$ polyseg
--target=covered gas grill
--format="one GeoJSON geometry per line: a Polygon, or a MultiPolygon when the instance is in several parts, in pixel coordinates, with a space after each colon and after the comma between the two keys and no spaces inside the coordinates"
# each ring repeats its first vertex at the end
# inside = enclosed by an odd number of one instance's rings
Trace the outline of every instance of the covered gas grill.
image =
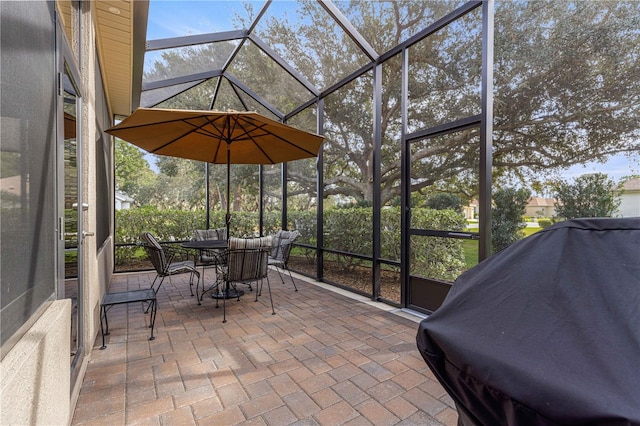
{"type": "Polygon", "coordinates": [[[640,218],[621,219],[580,219],[559,223],[518,242],[489,258],[459,277],[440,308],[420,323],[416,344],[424,359],[457,405],[461,425],[545,425],[568,424],[615,425],[640,425],[640,218]]]}

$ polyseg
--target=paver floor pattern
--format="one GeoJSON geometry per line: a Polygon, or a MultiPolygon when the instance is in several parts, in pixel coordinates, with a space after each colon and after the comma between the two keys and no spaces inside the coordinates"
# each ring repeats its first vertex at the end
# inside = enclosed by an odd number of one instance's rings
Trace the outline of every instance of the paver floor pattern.
{"type": "MultiPolygon", "coordinates": [[[[138,304],[118,305],[109,312],[110,333],[105,350],[100,350],[101,336],[96,339],[72,421],[73,425],[351,425],[457,425],[457,415],[453,403],[425,364],[416,347],[417,322],[328,290],[301,279],[296,280],[299,291],[295,292],[291,283],[282,284],[274,271],[270,275],[276,314],[272,316],[266,285],[262,294],[255,303],[255,287],[238,301],[227,300],[227,324],[222,324],[222,307],[215,309],[215,300],[205,297],[201,305],[190,295],[187,274],[166,279],[159,292],[155,340],[149,342],[149,318],[138,304]]],[[[109,291],[123,291],[149,287],[155,274],[149,273],[114,274],[109,291]]],[[[208,270],[206,279],[212,279],[208,270]]]]}

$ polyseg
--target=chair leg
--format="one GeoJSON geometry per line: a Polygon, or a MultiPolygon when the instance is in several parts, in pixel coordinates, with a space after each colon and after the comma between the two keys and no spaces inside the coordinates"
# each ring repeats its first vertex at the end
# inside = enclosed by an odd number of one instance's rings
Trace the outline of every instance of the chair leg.
{"type": "Polygon", "coordinates": [[[261,295],[262,289],[262,280],[256,282],[255,303],[256,302],[258,301],[258,296],[261,295]]]}
{"type": "Polygon", "coordinates": [[[226,295],[223,290],[222,296],[223,302],[223,323],[226,323],[226,295]]]}
{"type": "Polygon", "coordinates": [[[152,308],[150,317],[150,321],[151,335],[149,340],[155,340],[154,333],[154,327],[156,318],[157,308],[157,299],[153,299],[150,303],[151,306],[152,304],[152,308]]]}
{"type": "Polygon", "coordinates": [[[272,310],[272,315],[274,315],[276,314],[274,308],[272,297],[272,295],[270,287],[270,282],[268,276],[266,278],[267,282],[270,299],[272,310]]]}
{"type": "Polygon", "coordinates": [[[197,278],[196,285],[196,293],[197,295],[197,291],[198,285],[200,281],[200,274],[195,267],[194,267],[193,271],[190,274],[190,286],[191,296],[194,296],[193,291],[193,277],[195,274],[197,278]]]}
{"type": "MultiPolygon", "coordinates": [[[[157,294],[166,276],[162,276],[157,288],[153,291],[157,294]]],[[[158,274],[156,277],[156,278],[152,284],[151,287],[153,289],[155,282],[159,276],[158,274]]],[[[144,312],[145,314],[149,312],[150,304],[144,312]]],[[[169,278],[171,282],[171,277],[169,274],[169,278]]]]}
{"type": "Polygon", "coordinates": [[[289,275],[294,286],[294,288],[297,293],[298,290],[295,281],[292,276],[291,273],[291,272],[288,267],[288,266],[285,265],[285,269],[286,269],[289,275]]]}
{"type": "Polygon", "coordinates": [[[150,287],[151,288],[153,289],[155,293],[157,293],[162,284],[164,279],[167,276],[163,275],[162,276],[158,274],[157,274],[152,283],[150,287]],[[161,278],[157,288],[154,288],[155,285],[158,278],[161,278]]]}
{"type": "Polygon", "coordinates": [[[278,264],[274,264],[275,268],[278,273],[280,278],[283,285],[285,284],[282,274],[280,270],[280,266],[278,264]]]}
{"type": "Polygon", "coordinates": [[[100,322],[102,338],[102,346],[99,348],[102,350],[106,349],[105,340],[105,335],[109,335],[108,322],[106,311],[107,311],[106,307],[103,305],[101,305],[100,314],[100,322]],[[105,331],[105,326],[103,324],[103,319],[106,324],[106,329],[105,331]]]}
{"type": "MultiPolygon", "coordinates": [[[[192,270],[190,273],[190,279],[189,283],[190,287],[190,295],[193,296],[194,296],[193,289],[193,279],[194,273],[197,274],[198,280],[199,283],[199,279],[200,275],[199,274],[196,270],[192,270]]],[[[171,279],[171,274],[170,276],[170,281],[171,279]]],[[[196,291],[197,293],[197,288],[196,291]]]]}

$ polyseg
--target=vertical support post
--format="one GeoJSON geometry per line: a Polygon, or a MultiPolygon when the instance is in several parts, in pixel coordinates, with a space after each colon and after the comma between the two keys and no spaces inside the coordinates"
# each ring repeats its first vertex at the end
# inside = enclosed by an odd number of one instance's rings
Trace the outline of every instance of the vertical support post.
{"type": "Polygon", "coordinates": [[[288,167],[287,163],[283,163],[281,167],[281,176],[282,198],[282,205],[281,212],[282,210],[281,220],[281,229],[288,230],[288,208],[287,210],[288,202],[288,190],[287,185],[288,167]]]}
{"type": "MultiPolygon", "coordinates": [[[[317,216],[316,220],[317,224],[317,231],[316,240],[317,242],[316,254],[317,263],[316,278],[319,282],[323,280],[323,260],[324,234],[323,219],[324,213],[323,204],[324,196],[323,192],[324,168],[324,146],[321,146],[318,154],[316,166],[317,170],[317,178],[316,183],[317,187],[316,191],[317,207],[317,216]]],[[[324,120],[324,100],[319,98],[317,106],[317,132],[320,136],[324,134],[324,128],[323,124],[324,120]]]]}
{"type": "Polygon", "coordinates": [[[410,238],[409,234],[410,224],[410,173],[409,169],[410,165],[410,151],[408,148],[406,138],[408,118],[408,110],[407,106],[408,96],[408,65],[409,61],[407,48],[402,50],[401,91],[401,200],[401,223],[400,223],[401,235],[401,306],[407,307],[410,273],[410,238]]]}
{"type": "Polygon", "coordinates": [[[373,71],[373,168],[373,199],[372,224],[373,246],[372,255],[373,259],[372,288],[372,300],[378,300],[380,296],[381,282],[381,266],[379,260],[381,256],[381,167],[382,133],[381,125],[382,115],[382,64],[377,64],[373,71]]]}
{"type": "Polygon", "coordinates": [[[263,165],[259,165],[259,201],[260,199],[259,206],[259,235],[263,237],[264,219],[264,170],[263,165]]]}
{"type": "Polygon", "coordinates": [[[494,0],[487,0],[483,2],[482,29],[482,72],[481,117],[480,144],[479,191],[479,228],[480,240],[478,262],[486,259],[491,253],[491,242],[492,238],[491,231],[492,171],[493,94],[493,67],[494,45],[494,0]]]}

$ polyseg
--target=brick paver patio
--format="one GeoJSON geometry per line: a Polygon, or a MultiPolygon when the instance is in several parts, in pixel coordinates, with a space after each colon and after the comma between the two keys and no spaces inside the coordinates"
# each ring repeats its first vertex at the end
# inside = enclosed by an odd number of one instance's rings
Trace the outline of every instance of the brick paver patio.
{"type": "MultiPolygon", "coordinates": [[[[400,313],[385,305],[331,291],[328,287],[296,276],[297,293],[291,283],[282,284],[275,272],[270,271],[276,315],[272,316],[266,289],[256,303],[253,291],[248,293],[239,301],[227,301],[227,324],[222,324],[222,309],[216,309],[214,300],[206,297],[200,307],[189,293],[187,275],[174,276],[172,285],[167,278],[159,292],[156,339],[149,342],[148,315],[143,314],[140,304],[114,306],[109,313],[110,334],[106,350],[100,350],[101,336],[95,343],[73,419],[72,425],[149,424],[158,425],[456,425],[457,417],[453,402],[435,379],[416,349],[415,339],[419,318],[400,313]]],[[[148,287],[155,274],[149,273],[114,274],[110,291],[121,291],[148,287]]],[[[213,271],[207,270],[208,280],[213,271]]]]}

